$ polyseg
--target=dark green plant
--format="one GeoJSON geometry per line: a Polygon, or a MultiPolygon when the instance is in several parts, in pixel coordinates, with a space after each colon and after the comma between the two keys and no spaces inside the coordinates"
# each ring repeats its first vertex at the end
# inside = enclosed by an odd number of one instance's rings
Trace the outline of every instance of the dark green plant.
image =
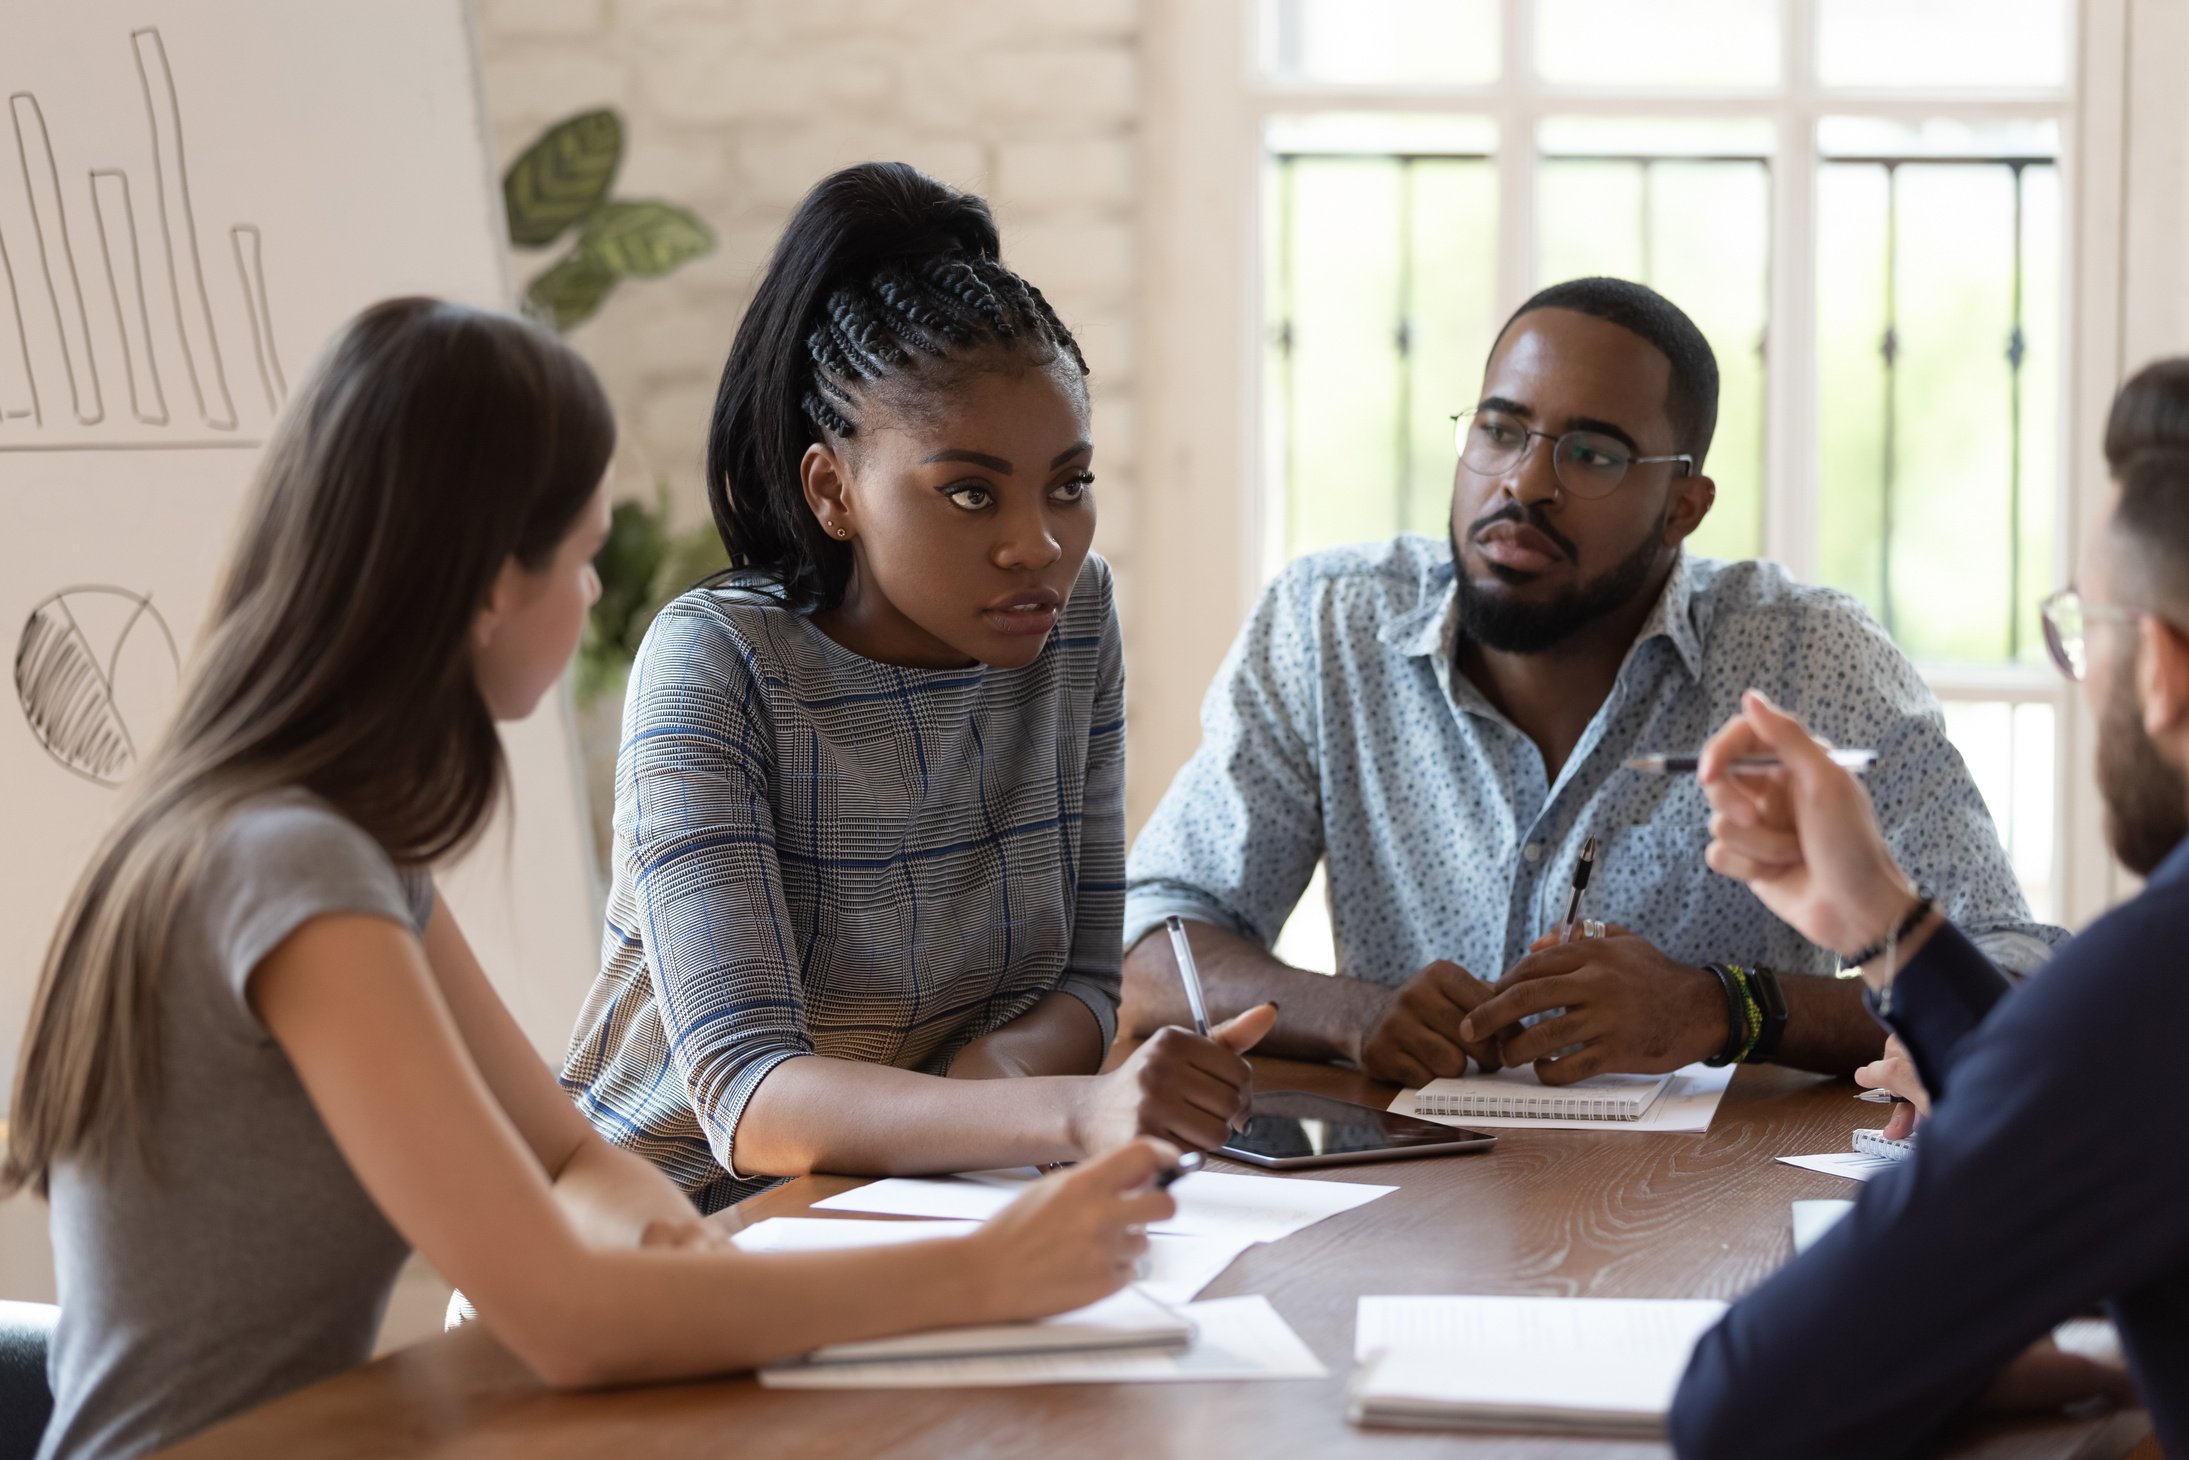
{"type": "MultiPolygon", "coordinates": [[[[715,236],[705,223],[683,207],[656,200],[619,200],[609,197],[625,149],[623,123],[614,110],[598,109],[573,115],[549,128],[511,164],[502,180],[510,243],[520,249],[544,249],[575,230],[572,246],[528,283],[522,300],[525,312],[561,333],[591,318],[618,283],[627,278],[658,278],[714,248],[715,236]]],[[[662,604],[728,563],[711,526],[673,534],[667,524],[665,492],[652,504],[628,500],[614,507],[610,537],[596,561],[603,593],[591,613],[578,657],[576,689],[582,702],[620,689],[645,631],[662,604]]]]}
{"type": "Polygon", "coordinates": [[[711,523],[674,533],[668,529],[666,496],[659,496],[653,505],[628,500],[614,506],[609,538],[595,561],[603,592],[590,614],[578,657],[576,687],[580,700],[587,703],[603,693],[619,692],[642,639],[655,616],[672,598],[728,567],[727,557],[711,523]]]}
{"type": "Polygon", "coordinates": [[[575,228],[577,237],[564,254],[529,282],[524,293],[524,310],[562,332],[590,318],[621,279],[660,277],[715,247],[713,230],[687,209],[658,200],[614,200],[609,197],[622,157],[625,135],[620,117],[611,109],[598,109],[573,116],[549,128],[511,164],[502,181],[510,242],[521,249],[547,248],[575,228]]]}

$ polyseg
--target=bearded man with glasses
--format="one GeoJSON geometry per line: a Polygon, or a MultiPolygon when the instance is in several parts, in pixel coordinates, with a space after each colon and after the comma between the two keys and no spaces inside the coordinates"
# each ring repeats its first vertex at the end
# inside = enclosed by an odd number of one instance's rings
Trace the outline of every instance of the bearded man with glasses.
{"type": "Polygon", "coordinates": [[[1618,279],[1581,279],[1540,291],[1512,317],[1491,352],[1477,404],[1458,415],[1451,533],[1320,552],[1292,564],[1266,591],[1204,702],[1202,744],[1165,796],[1128,860],[1126,1017],[1139,1033],[1188,1018],[1166,937],[1147,935],[1173,913],[1186,920],[1213,1017],[1276,1000],[1280,1019],[1261,1051],[1357,1064],[1372,1076],[1405,1084],[1528,1062],[1546,1083],[1746,1059],[1845,1074],[1880,1055],[1883,1037],[1852,982],[1831,978],[1839,962],[1702,864],[1710,812],[1693,778],[1638,775],[1623,763],[1644,753],[1692,754],[1752,685],[1765,688],[1838,743],[1880,752],[1870,777],[1895,852],[2001,966],[2029,971],[2064,934],[2032,921],[1990,818],[1919,674],[1852,598],[1794,582],[1774,564],[1700,559],[1682,551],[1717,493],[1702,469],[1716,420],[1718,378],[1712,350],[1687,315],[1651,289],[1618,279]],[[1321,859],[1326,865],[1339,978],[1287,967],[1268,950],[1321,859]],[[1587,840],[1597,840],[1587,934],[1559,941],[1575,865],[1587,840]]]}

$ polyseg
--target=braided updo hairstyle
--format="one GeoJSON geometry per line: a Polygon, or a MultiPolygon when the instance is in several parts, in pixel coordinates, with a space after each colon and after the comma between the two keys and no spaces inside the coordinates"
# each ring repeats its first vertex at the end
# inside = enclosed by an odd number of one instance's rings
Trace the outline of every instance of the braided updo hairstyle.
{"type": "Polygon", "coordinates": [[[901,163],[866,163],[827,176],[805,197],[784,232],[733,342],[719,385],[708,441],[707,488],[712,515],[733,566],[765,570],[790,606],[808,611],[840,603],[852,569],[851,547],[826,535],[802,495],[801,461],[815,442],[842,449],[877,408],[904,412],[980,369],[1060,365],[1075,383],[1088,372],[1080,348],[1039,291],[1001,263],[997,227],[986,203],[901,163]]]}

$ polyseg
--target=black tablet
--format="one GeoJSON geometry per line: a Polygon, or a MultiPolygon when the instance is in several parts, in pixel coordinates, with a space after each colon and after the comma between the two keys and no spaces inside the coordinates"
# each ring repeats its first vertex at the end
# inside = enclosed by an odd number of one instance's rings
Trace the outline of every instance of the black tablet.
{"type": "Polygon", "coordinates": [[[1270,1168],[1295,1168],[1488,1150],[1497,1138],[1485,1132],[1447,1126],[1344,1101],[1297,1091],[1268,1091],[1255,1093],[1250,1121],[1223,1146],[1220,1155],[1270,1168]]]}

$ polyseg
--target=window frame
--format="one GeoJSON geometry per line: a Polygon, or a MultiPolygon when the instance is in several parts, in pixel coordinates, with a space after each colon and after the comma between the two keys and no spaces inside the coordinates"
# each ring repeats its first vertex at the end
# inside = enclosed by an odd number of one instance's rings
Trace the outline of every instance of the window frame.
{"type": "MultiPolygon", "coordinates": [[[[1195,743],[1189,716],[1239,621],[1210,626],[1209,595],[1226,591],[1243,616],[1282,550],[1283,519],[1268,457],[1262,324],[1263,128],[1272,115],[1336,110],[1485,115],[1497,126],[1497,299],[1509,310],[1533,289],[1537,126],[1549,116],[1770,117],[1777,141],[1770,220],[1763,553],[1811,581],[1816,510],[1814,232],[1820,121],[1825,117],[2041,119],[2056,123],[2062,208],[2060,398],[2053,565],[2030,565],[2029,577],[2064,581],[2109,488],[2098,449],[2106,401],[2131,366],[2125,279],[2139,222],[2126,217],[2131,116],[2189,129],[2189,111],[2160,72],[2152,45],[2139,65],[2135,30],[2189,29],[2172,18],[2144,16],[2163,0],[2082,0],[2075,8],[2075,63],[2062,89],[1891,91],[1822,87],[1815,78],[1815,0],[1781,0],[1781,83],[1770,88],[1581,89],[1533,79],[1533,4],[1500,0],[1501,79],[1483,86],[1390,87],[1300,82],[1271,77],[1260,68],[1258,0],[1156,8],[1150,62],[1151,286],[1142,314],[1149,345],[1142,411],[1151,461],[1195,473],[1195,489],[1165,530],[1142,543],[1140,617],[1166,622],[1159,679],[1142,697],[1144,723],[1132,800],[1136,825],[1195,743]],[[1206,550],[1219,531],[1235,546],[1232,556],[1206,550]],[[1206,426],[1229,410],[1236,434],[1206,426]],[[1530,165],[1509,166],[1518,146],[1530,165]]],[[[2116,898],[2124,884],[2105,851],[2089,756],[2090,718],[2073,690],[2040,666],[1921,664],[1940,698],[2055,706],[2053,884],[2059,915],[2077,924],[2116,898]]],[[[2154,187],[2179,181],[2146,164],[2154,187]]]]}

